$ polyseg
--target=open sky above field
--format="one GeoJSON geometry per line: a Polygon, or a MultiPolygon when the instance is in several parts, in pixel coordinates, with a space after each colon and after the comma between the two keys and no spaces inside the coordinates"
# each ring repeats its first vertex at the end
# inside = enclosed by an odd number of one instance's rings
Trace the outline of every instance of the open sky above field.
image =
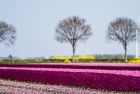
{"type": "MultiPolygon", "coordinates": [[[[78,16],[86,19],[88,24],[91,24],[93,33],[93,36],[88,40],[84,43],[79,43],[76,54],[81,55],[107,54],[123,54],[124,51],[122,47],[119,43],[115,42],[106,41],[106,37],[105,37],[107,29],[108,24],[113,20],[118,17],[126,17],[131,18],[140,24],[140,0],[0,0],[0,20],[2,20],[6,22],[15,26],[17,30],[17,39],[14,46],[8,47],[7,47],[2,44],[0,46],[0,56],[8,56],[10,53],[11,55],[23,58],[28,57],[40,57],[42,56],[49,57],[53,55],[71,55],[72,53],[71,48],[72,50],[71,45],[63,43],[64,44],[62,44],[58,42],[54,39],[55,29],[59,21],[64,19],[70,16],[78,16]]],[[[132,43],[128,46],[128,53],[131,54],[135,54],[135,45],[136,44],[132,43]]]]}

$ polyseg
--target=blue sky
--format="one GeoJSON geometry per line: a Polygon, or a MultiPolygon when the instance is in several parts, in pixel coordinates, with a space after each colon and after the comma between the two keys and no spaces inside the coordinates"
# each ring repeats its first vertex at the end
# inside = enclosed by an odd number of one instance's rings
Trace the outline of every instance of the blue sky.
{"type": "MultiPolygon", "coordinates": [[[[91,24],[93,33],[93,36],[88,40],[84,43],[79,43],[77,49],[76,54],[81,55],[107,54],[119,54],[124,52],[122,45],[116,42],[106,41],[105,35],[107,31],[107,27],[110,22],[111,21],[118,17],[126,17],[130,18],[134,20],[138,23],[140,24],[140,0],[0,0],[0,20],[2,20],[6,22],[15,26],[17,30],[17,40],[15,41],[15,45],[8,47],[2,44],[0,46],[0,56],[8,56],[10,53],[11,55],[23,58],[28,57],[40,57],[42,56],[49,57],[53,55],[71,55],[72,53],[71,49],[72,51],[71,45],[63,43],[64,44],[62,44],[58,42],[54,39],[55,29],[59,21],[64,19],[70,16],[78,16],[86,19],[88,24],[91,24]]],[[[132,43],[128,46],[128,53],[130,54],[134,54],[135,52],[135,45],[136,44],[132,43]]]]}

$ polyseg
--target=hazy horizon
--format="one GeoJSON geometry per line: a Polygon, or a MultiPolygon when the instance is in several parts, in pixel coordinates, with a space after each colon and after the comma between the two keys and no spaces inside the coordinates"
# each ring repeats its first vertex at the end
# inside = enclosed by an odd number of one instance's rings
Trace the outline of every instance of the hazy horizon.
{"type": "MultiPolygon", "coordinates": [[[[88,40],[84,43],[79,43],[77,48],[76,55],[83,55],[106,54],[123,54],[124,50],[121,44],[117,42],[112,41],[112,42],[106,40],[105,35],[107,31],[107,27],[110,22],[118,17],[125,17],[133,19],[136,23],[140,24],[140,11],[139,13],[140,5],[140,1],[138,0],[83,0],[10,0],[0,0],[1,1],[0,6],[0,21],[4,21],[8,23],[8,24],[12,24],[17,30],[17,40],[15,41],[15,45],[8,47],[2,44],[0,46],[0,57],[4,57],[9,55],[10,53],[14,56],[22,58],[31,57],[49,57],[55,55],[59,55],[63,56],[68,55],[72,55],[72,49],[70,44],[62,43],[57,42],[54,37],[55,31],[55,29],[60,20],[62,20],[68,17],[74,16],[78,16],[82,18],[86,19],[87,23],[91,25],[93,33],[89,40],[88,40]]],[[[135,53],[135,41],[128,46],[128,54],[130,54],[134,55],[135,53]]]]}

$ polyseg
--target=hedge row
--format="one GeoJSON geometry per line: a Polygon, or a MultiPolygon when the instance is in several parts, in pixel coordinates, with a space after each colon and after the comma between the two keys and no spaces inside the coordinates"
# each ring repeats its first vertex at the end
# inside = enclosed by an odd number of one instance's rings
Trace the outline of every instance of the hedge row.
{"type": "Polygon", "coordinates": [[[107,69],[105,73],[104,70],[97,70],[97,73],[96,71],[77,69],[67,69],[69,70],[64,69],[50,68],[52,69],[40,68],[12,68],[8,67],[10,68],[0,68],[0,78],[15,80],[22,81],[38,82],[42,83],[63,85],[74,86],[86,87],[98,89],[103,89],[117,91],[129,91],[140,92],[140,73],[136,74],[135,72],[131,73],[125,73],[125,71],[120,73],[120,71],[117,72],[120,74],[116,74],[116,72],[112,73],[109,73],[113,71],[107,69]],[[124,74],[129,74],[127,75],[122,75],[124,74]],[[131,75],[132,74],[134,75],[131,75]]]}
{"type": "MultiPolygon", "coordinates": [[[[0,64],[21,64],[34,63],[61,63],[66,61],[66,59],[28,59],[22,60],[18,59],[20,60],[4,60],[0,61],[0,64]]],[[[78,62],[94,62],[94,59],[78,59],[80,60],[75,60],[78,62]]],[[[71,61],[72,61],[72,59],[68,59],[71,61]]]]}
{"type": "MultiPolygon", "coordinates": [[[[65,64],[65,61],[69,60],[67,61],[72,61],[72,59],[18,59],[16,60],[2,60],[1,59],[0,64],[20,64],[35,63],[60,63],[64,62],[65,64]]],[[[77,64],[78,62],[82,63],[83,61],[83,63],[98,62],[102,62],[106,63],[107,62],[113,63],[120,62],[118,63],[123,62],[124,62],[124,59],[76,59],[77,64]]],[[[140,59],[134,60],[136,59],[128,59],[128,63],[130,61],[131,62],[133,62],[136,63],[134,62],[139,63],[140,61],[140,59]]]]}

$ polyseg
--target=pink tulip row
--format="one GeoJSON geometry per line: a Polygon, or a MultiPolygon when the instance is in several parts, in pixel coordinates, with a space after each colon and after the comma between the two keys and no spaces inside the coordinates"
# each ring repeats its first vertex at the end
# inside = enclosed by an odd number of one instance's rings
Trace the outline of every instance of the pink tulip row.
{"type": "Polygon", "coordinates": [[[14,80],[30,82],[36,82],[52,84],[58,84],[72,86],[89,87],[89,88],[102,89],[112,90],[119,91],[129,91],[140,92],[140,71],[136,70],[135,71],[127,70],[108,70],[90,69],[81,69],[63,68],[32,68],[26,67],[28,68],[22,67],[0,67],[0,78],[2,78],[14,80]]]}

